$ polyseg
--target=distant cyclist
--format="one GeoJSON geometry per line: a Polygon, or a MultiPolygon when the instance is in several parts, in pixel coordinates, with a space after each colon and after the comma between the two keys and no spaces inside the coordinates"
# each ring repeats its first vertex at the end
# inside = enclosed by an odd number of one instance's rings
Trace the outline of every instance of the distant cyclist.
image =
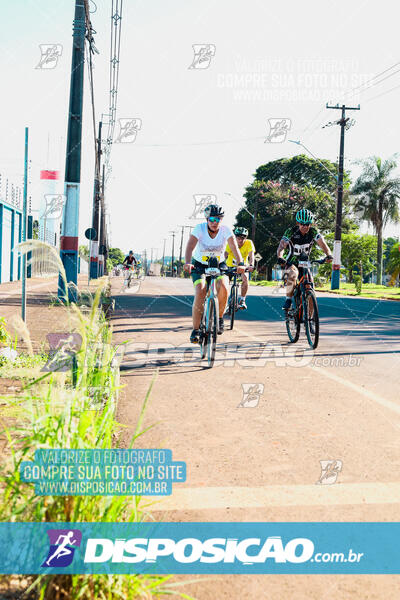
{"type": "MultiPolygon", "coordinates": [[[[254,270],[254,257],[255,249],[253,241],[247,238],[248,234],[247,228],[237,226],[234,231],[239,249],[244,263],[250,272],[254,270]]],[[[248,277],[247,273],[243,273],[242,276],[241,294],[238,300],[238,305],[239,309],[247,309],[246,301],[246,297],[248,290],[248,277]]],[[[227,266],[230,267],[236,266],[236,262],[231,249],[227,246],[225,253],[225,257],[227,266]]]]}
{"type": "Polygon", "coordinates": [[[323,237],[312,224],[314,220],[314,215],[310,210],[302,208],[296,214],[296,220],[297,224],[287,229],[284,234],[279,244],[277,251],[278,263],[282,266],[286,268],[287,275],[286,294],[286,300],[283,306],[283,310],[287,310],[291,308],[293,293],[299,273],[298,266],[297,267],[299,254],[305,254],[308,258],[315,241],[327,256],[327,262],[332,262],[333,258],[330,250],[323,237]],[[289,247],[289,252],[285,260],[283,257],[284,251],[289,247]]]}
{"type": "Polygon", "coordinates": [[[137,266],[138,264],[138,262],[134,255],[132,250],[130,250],[128,255],[125,258],[122,264],[126,268],[128,268],[133,265],[137,266]]]}
{"type": "MultiPolygon", "coordinates": [[[[184,270],[190,273],[195,268],[197,273],[192,273],[192,278],[195,288],[195,295],[192,313],[193,321],[193,329],[190,339],[192,343],[199,343],[199,329],[203,312],[207,288],[206,284],[205,271],[207,267],[210,253],[217,258],[221,270],[226,266],[224,259],[224,253],[227,242],[237,262],[239,274],[244,272],[244,264],[234,235],[231,228],[220,223],[225,215],[221,206],[212,203],[203,211],[207,221],[197,225],[193,230],[189,238],[186,249],[184,270]]],[[[218,334],[222,334],[224,329],[223,315],[225,311],[228,297],[229,280],[226,275],[221,274],[217,279],[216,284],[219,308],[219,321],[218,334]]]]}

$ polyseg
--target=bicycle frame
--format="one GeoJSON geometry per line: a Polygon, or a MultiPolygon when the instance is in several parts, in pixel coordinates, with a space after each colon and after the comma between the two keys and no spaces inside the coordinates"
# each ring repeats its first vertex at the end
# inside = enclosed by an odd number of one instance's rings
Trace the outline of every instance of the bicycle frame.
{"type": "Polygon", "coordinates": [[[315,296],[313,276],[311,270],[311,262],[322,264],[325,260],[312,261],[308,260],[300,259],[297,265],[299,269],[299,277],[294,290],[294,307],[286,312],[286,326],[290,341],[293,343],[298,342],[300,330],[300,323],[304,324],[306,334],[309,345],[314,349],[318,346],[319,334],[319,318],[317,301],[315,296]]]}
{"type": "MultiPolygon", "coordinates": [[[[217,273],[213,274],[209,273],[209,277],[207,280],[207,289],[206,296],[204,304],[204,309],[206,312],[206,330],[208,330],[209,322],[209,313],[208,306],[211,300],[215,300],[216,311],[218,315],[218,310],[219,306],[218,297],[216,289],[216,279],[221,273],[220,269],[216,269],[217,273]]],[[[206,277],[207,275],[207,271],[210,269],[206,269],[206,277]]]]}

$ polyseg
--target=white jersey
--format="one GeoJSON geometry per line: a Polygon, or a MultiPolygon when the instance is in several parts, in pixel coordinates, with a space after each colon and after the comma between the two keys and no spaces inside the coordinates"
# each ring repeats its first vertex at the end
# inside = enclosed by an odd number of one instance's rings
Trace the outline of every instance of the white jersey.
{"type": "Polygon", "coordinates": [[[221,262],[225,260],[224,253],[228,239],[234,235],[232,229],[226,225],[221,225],[215,238],[211,238],[208,232],[207,222],[203,222],[203,223],[196,225],[191,234],[199,240],[193,252],[193,258],[197,261],[207,265],[210,254],[218,257],[218,261],[221,262]]]}

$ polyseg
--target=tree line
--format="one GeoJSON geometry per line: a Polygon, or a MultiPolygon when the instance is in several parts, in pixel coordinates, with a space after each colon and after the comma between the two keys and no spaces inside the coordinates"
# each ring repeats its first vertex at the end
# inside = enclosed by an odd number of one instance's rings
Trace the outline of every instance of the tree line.
{"type": "MultiPolygon", "coordinates": [[[[266,272],[267,279],[271,279],[272,269],[276,263],[276,249],[284,231],[294,223],[294,214],[301,208],[307,208],[315,214],[317,228],[332,246],[336,217],[337,165],[327,160],[316,160],[303,154],[290,158],[284,158],[269,162],[257,168],[252,183],[245,189],[245,207],[236,214],[236,224],[247,227],[253,234],[256,249],[263,257],[259,264],[266,272]]],[[[385,160],[375,156],[356,163],[361,165],[361,173],[353,184],[349,172],[344,173],[343,213],[342,224],[342,262],[349,280],[353,279],[354,271],[362,272],[364,276],[376,272],[378,285],[382,283],[383,265],[388,272],[396,277],[400,271],[399,239],[393,238],[383,239],[383,230],[388,223],[399,223],[400,178],[393,174],[397,166],[395,157],[385,160]],[[359,230],[363,221],[373,225],[374,235],[361,234],[359,230]]]]}

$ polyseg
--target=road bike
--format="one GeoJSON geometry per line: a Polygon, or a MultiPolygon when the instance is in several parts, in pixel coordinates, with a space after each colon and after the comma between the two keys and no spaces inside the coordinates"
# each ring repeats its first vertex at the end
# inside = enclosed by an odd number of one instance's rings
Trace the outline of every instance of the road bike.
{"type": "Polygon", "coordinates": [[[131,265],[124,268],[125,274],[124,283],[129,289],[131,286],[131,285],[133,278],[135,267],[131,265]]]}
{"type": "MultiPolygon", "coordinates": [[[[236,267],[229,267],[226,272],[226,274],[232,274],[232,283],[230,292],[228,300],[226,313],[229,317],[229,329],[232,330],[234,325],[235,317],[236,313],[239,309],[238,300],[238,291],[241,280],[240,275],[238,275],[236,267]]],[[[245,270],[248,271],[248,269],[245,270]]]]}
{"type": "Polygon", "coordinates": [[[300,255],[297,265],[299,269],[299,277],[294,290],[292,307],[286,311],[286,327],[289,339],[291,343],[295,343],[299,340],[301,322],[304,324],[307,339],[308,343],[312,349],[316,349],[318,345],[320,328],[319,325],[319,317],[317,300],[315,295],[313,277],[311,271],[311,264],[322,264],[326,262],[327,258],[316,260],[309,260],[306,255],[300,255]]]}
{"type": "MultiPolygon", "coordinates": [[[[216,349],[218,330],[219,304],[216,289],[216,279],[226,272],[219,269],[218,257],[208,255],[208,264],[205,270],[207,289],[202,318],[199,329],[199,341],[201,353],[201,358],[204,359],[207,355],[208,367],[212,368],[214,364],[216,349]]],[[[204,272],[193,269],[192,272],[201,274],[204,272]]]]}

